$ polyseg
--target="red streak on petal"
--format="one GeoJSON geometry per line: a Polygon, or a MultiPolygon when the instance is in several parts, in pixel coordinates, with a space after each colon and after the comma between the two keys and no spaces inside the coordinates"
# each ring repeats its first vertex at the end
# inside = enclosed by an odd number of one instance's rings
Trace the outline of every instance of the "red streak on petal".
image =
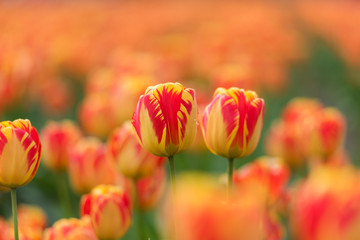
{"type": "Polygon", "coordinates": [[[264,101],[258,97],[251,102],[248,103],[248,106],[246,120],[248,130],[248,134],[246,138],[247,142],[248,141],[250,140],[252,136],[257,123],[259,118],[263,118],[263,113],[262,109],[264,108],[264,101]],[[262,113],[262,116],[259,115],[262,113]]]}

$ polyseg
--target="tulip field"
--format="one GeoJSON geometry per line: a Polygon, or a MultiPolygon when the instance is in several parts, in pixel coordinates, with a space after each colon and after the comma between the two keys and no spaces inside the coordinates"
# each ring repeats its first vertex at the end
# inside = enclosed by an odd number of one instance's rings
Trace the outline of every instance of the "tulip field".
{"type": "Polygon", "coordinates": [[[360,1],[316,1],[307,0],[285,1],[169,1],[61,0],[55,1],[0,1],[0,240],[293,240],[360,240],[360,1]]]}

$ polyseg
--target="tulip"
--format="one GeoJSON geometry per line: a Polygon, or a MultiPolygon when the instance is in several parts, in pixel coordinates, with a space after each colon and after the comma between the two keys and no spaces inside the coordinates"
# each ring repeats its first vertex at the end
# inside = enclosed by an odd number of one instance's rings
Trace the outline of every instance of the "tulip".
{"type": "Polygon", "coordinates": [[[114,162],[119,172],[132,179],[136,179],[148,176],[153,174],[156,169],[164,163],[165,158],[156,156],[143,149],[139,143],[137,139],[136,134],[132,126],[129,122],[125,122],[121,128],[116,129],[110,137],[107,144],[110,157],[114,162]]]}
{"type": "Polygon", "coordinates": [[[161,217],[163,233],[162,239],[174,239],[175,234],[170,224],[170,219],[175,217],[177,225],[177,231],[178,239],[185,240],[212,239],[210,240],[255,240],[268,239],[266,234],[273,234],[275,229],[279,229],[279,223],[271,219],[271,223],[273,227],[273,231],[268,232],[267,228],[270,220],[264,211],[263,203],[258,197],[257,192],[248,191],[241,194],[236,194],[232,195],[231,202],[226,202],[226,192],[215,178],[202,174],[188,173],[184,175],[180,175],[178,179],[177,198],[173,207],[169,203],[169,195],[167,195],[161,217]]]}
{"type": "Polygon", "coordinates": [[[47,123],[41,132],[41,137],[43,144],[43,150],[44,162],[45,166],[52,170],[57,171],[62,171],[67,170],[69,159],[69,152],[71,147],[80,139],[81,135],[81,131],[71,120],[66,120],[59,123],[55,122],[51,122],[47,123]]]}
{"type": "Polygon", "coordinates": [[[79,193],[88,193],[94,187],[99,184],[115,184],[116,178],[116,173],[114,167],[111,163],[107,158],[106,153],[106,149],[105,145],[100,142],[97,138],[91,137],[87,137],[82,139],[74,145],[70,152],[69,165],[69,172],[70,182],[75,191],[79,193]]]}
{"type": "Polygon", "coordinates": [[[131,224],[131,202],[129,193],[119,186],[105,185],[99,185],[92,190],[90,194],[83,196],[81,200],[81,212],[82,216],[90,215],[91,222],[97,236],[101,239],[116,239],[122,237],[128,230],[131,224]]]}
{"type": "Polygon", "coordinates": [[[29,120],[18,119],[12,122],[10,121],[4,121],[0,123],[0,185],[7,188],[11,188],[12,208],[14,223],[14,235],[16,240],[18,240],[18,231],[16,207],[16,188],[25,185],[31,181],[35,175],[40,164],[41,148],[40,140],[36,129],[31,124],[29,120]]]}
{"type": "Polygon", "coordinates": [[[89,217],[84,217],[80,219],[71,218],[69,219],[61,219],[54,223],[53,227],[46,230],[44,236],[44,240],[65,240],[63,239],[72,240],[97,240],[97,238],[91,224],[89,217]]]}
{"type": "Polygon", "coordinates": [[[349,240],[360,239],[360,184],[359,171],[350,166],[338,167],[322,165],[312,170],[306,180],[299,184],[293,194],[290,215],[292,233],[295,239],[308,240],[336,240],[340,239],[345,240],[349,240]]]}
{"type": "Polygon", "coordinates": [[[141,210],[147,210],[153,208],[159,201],[165,190],[166,182],[166,172],[163,166],[157,168],[152,175],[139,179],[136,183],[136,188],[138,199],[138,203],[141,210]]]}
{"type": "Polygon", "coordinates": [[[314,128],[310,135],[310,139],[309,150],[312,155],[327,158],[342,149],[345,136],[345,126],[346,124],[344,116],[335,108],[324,108],[320,114],[318,114],[314,120],[314,128]]]}
{"type": "Polygon", "coordinates": [[[176,194],[176,183],[174,159],[174,155],[187,149],[191,144],[195,136],[197,125],[197,105],[195,91],[189,88],[185,88],[179,83],[167,83],[149,87],[145,92],[145,94],[140,97],[135,111],[132,118],[132,123],[136,131],[138,139],[142,146],[148,151],[155,155],[160,156],[168,157],[169,161],[172,188],[174,199],[176,194]]]}
{"type": "Polygon", "coordinates": [[[285,189],[288,181],[290,177],[290,173],[286,165],[282,163],[280,159],[276,158],[265,157],[261,157],[253,162],[246,165],[241,168],[234,173],[233,178],[233,182],[236,189],[241,193],[249,191],[257,191],[258,197],[263,200],[264,205],[268,205],[272,206],[280,200],[285,196],[285,189]]]}
{"type": "Polygon", "coordinates": [[[201,122],[202,130],[206,144],[212,153],[228,158],[228,183],[229,189],[231,188],[233,167],[233,159],[247,156],[254,151],[258,143],[263,125],[264,105],[264,100],[257,97],[256,93],[252,91],[247,91],[237,88],[231,88],[227,89],[219,88],[214,92],[214,97],[210,104],[205,108],[201,122]]]}
{"type": "Polygon", "coordinates": [[[196,128],[197,105],[194,89],[184,88],[180,83],[167,83],[150,87],[145,91],[145,95],[142,95],[139,100],[135,111],[132,118],[132,123],[136,131],[139,141],[146,150],[158,156],[172,157],[176,154],[185,150],[190,146],[195,136],[196,128]]]}

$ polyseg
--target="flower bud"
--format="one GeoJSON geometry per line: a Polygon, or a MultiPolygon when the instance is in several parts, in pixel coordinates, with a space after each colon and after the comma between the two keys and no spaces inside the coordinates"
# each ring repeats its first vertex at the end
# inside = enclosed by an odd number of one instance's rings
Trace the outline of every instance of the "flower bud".
{"type": "Polygon", "coordinates": [[[139,178],[147,176],[152,175],[156,169],[164,163],[165,158],[156,156],[143,149],[139,143],[134,130],[130,122],[126,122],[121,128],[116,129],[110,137],[107,144],[108,148],[109,157],[114,161],[117,168],[119,172],[128,177],[133,178],[139,178]]]}
{"type": "Polygon", "coordinates": [[[166,83],[150,87],[145,91],[145,95],[141,96],[138,103],[132,118],[132,123],[136,131],[139,140],[144,149],[158,156],[163,156],[167,157],[172,156],[188,148],[191,144],[195,136],[196,129],[197,107],[196,99],[194,90],[189,88],[184,88],[180,83],[166,83]]]}
{"type": "Polygon", "coordinates": [[[116,172],[113,165],[108,160],[106,154],[106,146],[97,139],[93,137],[87,137],[82,139],[74,145],[70,152],[69,165],[69,172],[70,182],[73,188],[79,193],[85,193],[89,192],[94,187],[99,184],[115,184],[116,178],[116,172]]]}
{"type": "Polygon", "coordinates": [[[129,193],[119,186],[105,185],[99,185],[92,190],[90,194],[83,196],[81,200],[81,212],[82,216],[89,215],[96,234],[101,239],[116,239],[122,237],[128,230],[132,222],[131,215],[131,202],[129,193]]]}
{"type": "Polygon", "coordinates": [[[0,122],[0,186],[11,188],[16,188],[27,184],[32,180],[36,173],[40,162],[41,150],[41,143],[36,129],[31,124],[29,120],[18,119],[12,122],[10,121],[6,121],[0,122]]]}
{"type": "Polygon", "coordinates": [[[44,162],[45,166],[52,170],[57,171],[62,171],[67,170],[69,159],[69,152],[71,147],[81,138],[81,134],[80,130],[71,120],[66,120],[59,123],[53,122],[48,122],[41,132],[41,137],[43,144],[43,150],[44,162]]]}
{"type": "Polygon", "coordinates": [[[236,158],[248,156],[250,154],[254,151],[258,143],[263,125],[264,105],[264,99],[258,98],[256,93],[252,91],[247,91],[237,88],[223,89],[225,88],[218,88],[215,92],[214,97],[210,104],[206,107],[202,119],[202,129],[205,141],[208,147],[212,153],[228,158],[236,158]]]}

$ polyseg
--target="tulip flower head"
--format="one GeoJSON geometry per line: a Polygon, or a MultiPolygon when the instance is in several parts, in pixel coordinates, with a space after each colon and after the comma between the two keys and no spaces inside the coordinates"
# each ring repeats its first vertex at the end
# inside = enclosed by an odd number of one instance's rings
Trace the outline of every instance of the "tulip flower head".
{"type": "Polygon", "coordinates": [[[195,93],[194,89],[185,88],[179,83],[167,83],[149,87],[140,98],[132,118],[132,123],[136,131],[139,141],[146,150],[158,156],[170,157],[188,148],[194,139],[197,125],[196,121],[197,115],[197,105],[195,93]]]}
{"type": "Polygon", "coordinates": [[[32,180],[36,173],[40,162],[41,152],[41,143],[36,129],[31,124],[29,120],[18,119],[12,122],[10,121],[4,121],[0,123],[0,185],[9,188],[16,188],[27,184],[32,180]]]}
{"type": "Polygon", "coordinates": [[[83,216],[90,215],[92,224],[97,236],[101,239],[116,239],[122,237],[128,230],[131,224],[131,202],[129,193],[119,186],[105,185],[99,185],[92,190],[90,194],[83,196],[81,200],[81,213],[83,216]]]}
{"type": "Polygon", "coordinates": [[[60,123],[54,122],[49,122],[44,128],[41,132],[41,137],[43,144],[44,163],[49,169],[59,171],[67,170],[69,159],[69,153],[70,149],[81,137],[81,131],[72,121],[66,120],[60,123]]]}
{"type": "Polygon", "coordinates": [[[231,88],[227,89],[219,88],[215,92],[214,97],[210,104],[205,108],[201,125],[205,141],[208,147],[214,154],[229,158],[236,158],[248,156],[250,154],[254,151],[258,143],[263,125],[264,105],[264,99],[258,98],[256,93],[252,91],[247,91],[237,88],[231,88]]]}
{"type": "Polygon", "coordinates": [[[134,130],[130,122],[125,122],[122,127],[115,130],[111,135],[107,143],[108,149],[109,158],[114,161],[118,171],[128,177],[133,179],[145,177],[153,174],[159,166],[162,166],[165,161],[165,158],[153,155],[144,149],[142,147],[139,143],[134,130]]]}
{"type": "Polygon", "coordinates": [[[91,224],[89,217],[85,216],[84,218],[78,219],[73,218],[67,219],[61,219],[54,223],[53,227],[46,230],[44,236],[44,240],[65,240],[63,239],[72,240],[97,240],[97,238],[91,224]]]}

